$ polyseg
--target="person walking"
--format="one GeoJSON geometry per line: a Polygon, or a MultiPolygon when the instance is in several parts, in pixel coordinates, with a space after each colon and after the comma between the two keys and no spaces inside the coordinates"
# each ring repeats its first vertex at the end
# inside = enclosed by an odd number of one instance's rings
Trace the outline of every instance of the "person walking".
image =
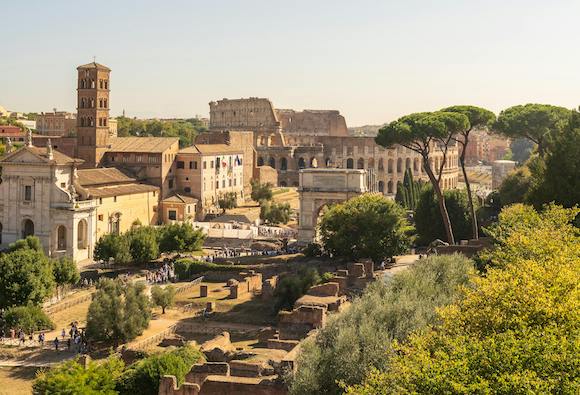
{"type": "Polygon", "coordinates": [[[54,344],[56,352],[57,351],[59,351],[59,340],[57,335],[54,340],[54,344]]]}

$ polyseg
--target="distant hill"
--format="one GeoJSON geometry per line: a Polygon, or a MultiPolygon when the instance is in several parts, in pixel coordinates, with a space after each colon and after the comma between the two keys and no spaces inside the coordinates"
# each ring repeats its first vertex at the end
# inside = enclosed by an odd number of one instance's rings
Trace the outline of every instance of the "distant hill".
{"type": "Polygon", "coordinates": [[[381,125],[366,125],[358,127],[349,127],[348,130],[350,135],[353,136],[359,136],[374,137],[378,134],[378,130],[385,124],[381,125]]]}

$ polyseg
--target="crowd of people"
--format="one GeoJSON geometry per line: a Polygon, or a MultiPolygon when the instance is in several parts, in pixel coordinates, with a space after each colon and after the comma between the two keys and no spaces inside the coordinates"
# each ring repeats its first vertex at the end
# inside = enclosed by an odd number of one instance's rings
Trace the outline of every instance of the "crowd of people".
{"type": "Polygon", "coordinates": [[[67,337],[67,332],[64,328],[61,330],[60,337],[57,334],[54,339],[48,343],[46,337],[46,332],[40,332],[35,340],[33,332],[28,334],[21,328],[17,329],[10,329],[9,333],[5,333],[4,329],[0,330],[0,343],[8,345],[14,345],[32,347],[37,346],[41,348],[53,348],[57,351],[61,351],[65,350],[80,353],[84,353],[88,352],[88,341],[86,337],[84,329],[80,329],[77,321],[70,323],[70,329],[67,337]]]}
{"type": "Polygon", "coordinates": [[[160,268],[155,270],[149,271],[145,275],[147,283],[152,284],[158,284],[170,282],[174,282],[176,278],[175,274],[174,265],[172,261],[165,260],[163,264],[160,268]]]}

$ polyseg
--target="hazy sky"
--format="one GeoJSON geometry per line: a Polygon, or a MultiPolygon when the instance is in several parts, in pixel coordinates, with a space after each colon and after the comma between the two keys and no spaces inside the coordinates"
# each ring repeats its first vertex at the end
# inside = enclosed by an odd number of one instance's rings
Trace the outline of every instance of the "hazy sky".
{"type": "Polygon", "coordinates": [[[580,105],[580,0],[424,0],[372,1],[362,0],[174,1],[170,0],[62,1],[0,0],[0,36],[2,44],[0,59],[0,104],[11,111],[49,111],[53,108],[75,111],[76,66],[96,60],[112,68],[111,99],[112,115],[119,115],[124,108],[128,116],[147,117],[185,117],[208,114],[208,102],[216,99],[256,96],[270,98],[277,108],[339,109],[350,126],[385,122],[410,112],[434,110],[451,104],[473,104],[487,107],[496,112],[511,105],[538,102],[574,107],[580,105]]]}

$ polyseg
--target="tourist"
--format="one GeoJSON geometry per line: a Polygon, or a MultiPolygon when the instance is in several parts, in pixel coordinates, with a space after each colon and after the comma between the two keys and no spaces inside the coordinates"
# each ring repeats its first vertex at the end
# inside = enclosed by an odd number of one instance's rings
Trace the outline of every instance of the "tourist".
{"type": "Polygon", "coordinates": [[[58,336],[56,336],[53,342],[55,347],[55,350],[58,351],[59,351],[59,341],[58,336]]]}

